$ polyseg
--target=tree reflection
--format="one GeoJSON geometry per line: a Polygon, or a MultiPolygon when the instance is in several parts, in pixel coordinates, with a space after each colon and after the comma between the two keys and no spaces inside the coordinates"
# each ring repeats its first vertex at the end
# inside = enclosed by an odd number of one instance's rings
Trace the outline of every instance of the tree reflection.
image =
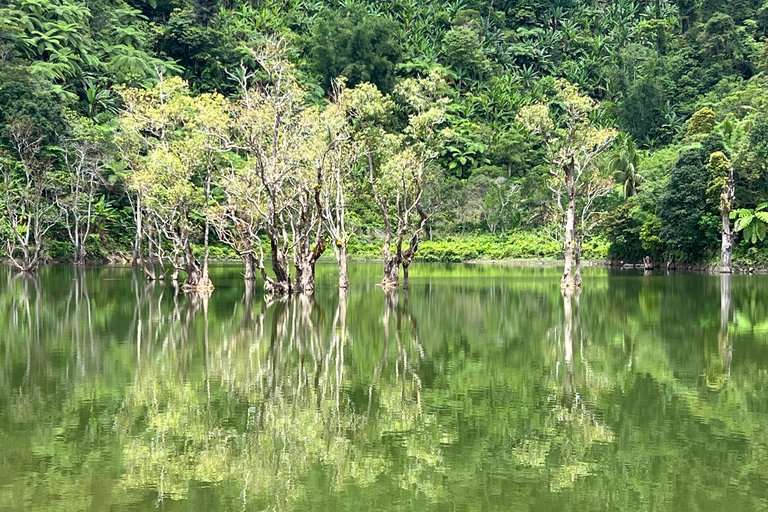
{"type": "Polygon", "coordinates": [[[590,389],[593,381],[591,377],[592,371],[584,357],[581,323],[580,290],[562,289],[563,309],[562,338],[564,368],[562,372],[562,386],[558,392],[551,388],[549,415],[548,422],[551,434],[547,438],[524,442],[516,452],[520,463],[533,467],[550,468],[549,487],[552,492],[573,486],[578,478],[588,475],[597,468],[589,453],[596,443],[607,443],[613,440],[611,429],[601,421],[593,406],[587,400],[594,391],[590,389]],[[581,372],[576,372],[575,349],[576,344],[581,358],[581,372]]]}
{"type": "Polygon", "coordinates": [[[733,312],[731,285],[731,273],[722,273],[720,276],[720,284],[721,288],[720,295],[721,308],[720,323],[720,328],[718,336],[718,347],[720,357],[725,367],[726,374],[730,376],[733,349],[732,340],[728,329],[731,316],[733,312]]]}
{"type": "MultiPolygon", "coordinates": [[[[283,510],[326,509],[345,504],[363,508],[387,502],[428,509],[505,509],[534,502],[537,509],[560,509],[577,502],[589,510],[604,507],[606,491],[625,509],[642,509],[645,504],[631,501],[642,494],[662,508],[674,508],[675,496],[700,489],[724,474],[752,496],[764,496],[768,439],[765,319],[768,309],[760,283],[734,277],[649,276],[598,283],[578,293],[563,293],[557,280],[461,282],[382,293],[379,288],[325,291],[320,286],[313,296],[271,298],[252,288],[219,289],[213,298],[129,279],[95,279],[97,270],[79,269],[57,276],[63,287],[32,276],[4,276],[0,304],[9,314],[0,317],[0,438],[11,482],[0,490],[0,504],[20,499],[32,510],[101,508],[87,498],[103,487],[112,508],[148,509],[162,500],[205,497],[209,509],[283,510]],[[689,479],[667,479],[684,471],[689,479]]],[[[733,491],[712,489],[712,503],[733,491]]]]}
{"type": "MultiPolygon", "coordinates": [[[[139,376],[117,419],[125,442],[124,457],[128,470],[124,483],[128,487],[153,487],[161,497],[185,498],[191,481],[239,481],[245,490],[240,499],[250,502],[266,499],[276,509],[286,508],[303,497],[302,481],[320,464],[328,472],[334,489],[340,490],[350,483],[367,486],[393,467],[392,451],[398,452],[399,484],[405,489],[417,488],[431,496],[438,492],[437,473],[442,472],[438,428],[435,418],[422,412],[418,367],[423,355],[415,319],[408,309],[407,297],[401,301],[396,292],[386,295],[381,327],[386,347],[369,388],[368,409],[359,411],[349,396],[345,351],[351,339],[347,324],[348,293],[341,290],[332,320],[311,296],[285,297],[262,305],[256,324],[266,325],[265,337],[253,336],[245,342],[238,334],[216,346],[208,346],[208,324],[202,319],[205,344],[204,390],[190,373],[185,380],[168,376],[184,374],[179,367],[189,343],[177,343],[175,350],[163,351],[137,371],[139,376]],[[247,406],[247,421],[231,423],[233,410],[247,406]],[[210,392],[217,407],[211,407],[210,392]]],[[[180,332],[167,331],[169,336],[191,339],[192,323],[184,321],[180,332]]],[[[201,309],[190,299],[184,314],[201,309]]],[[[206,317],[206,298],[202,300],[202,315],[206,317]]],[[[247,330],[250,322],[240,325],[247,330]]]]}

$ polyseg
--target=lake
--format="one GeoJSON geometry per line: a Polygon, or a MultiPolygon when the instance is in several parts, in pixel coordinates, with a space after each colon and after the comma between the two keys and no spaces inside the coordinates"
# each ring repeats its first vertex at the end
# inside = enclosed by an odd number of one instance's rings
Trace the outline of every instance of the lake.
{"type": "Polygon", "coordinates": [[[147,284],[129,268],[45,266],[34,279],[0,268],[0,509],[4,511],[247,511],[276,510],[319,511],[416,510],[425,511],[768,510],[768,276],[677,274],[643,275],[641,271],[587,268],[581,293],[562,296],[559,267],[414,264],[410,289],[386,295],[379,286],[381,264],[352,263],[350,291],[339,295],[333,264],[321,263],[315,296],[267,300],[259,283],[246,287],[240,266],[220,265],[211,270],[216,289],[209,298],[176,292],[171,284],[147,284]]]}

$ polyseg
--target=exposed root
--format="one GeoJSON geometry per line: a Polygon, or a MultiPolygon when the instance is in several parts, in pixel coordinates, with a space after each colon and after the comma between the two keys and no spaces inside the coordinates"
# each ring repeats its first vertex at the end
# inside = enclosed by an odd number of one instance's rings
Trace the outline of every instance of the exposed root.
{"type": "Polygon", "coordinates": [[[182,290],[200,290],[204,291],[208,290],[211,291],[215,288],[210,278],[206,276],[201,278],[197,283],[191,283],[185,282],[182,286],[182,290]]]}
{"type": "Polygon", "coordinates": [[[380,286],[386,291],[393,290],[398,288],[399,286],[399,282],[391,279],[385,278],[381,281],[380,286]]]}

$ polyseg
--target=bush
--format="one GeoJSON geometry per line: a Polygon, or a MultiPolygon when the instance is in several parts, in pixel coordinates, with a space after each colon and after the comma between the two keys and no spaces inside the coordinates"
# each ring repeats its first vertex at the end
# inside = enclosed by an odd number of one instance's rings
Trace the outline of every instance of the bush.
{"type": "Polygon", "coordinates": [[[103,260],[107,259],[107,253],[103,247],[102,240],[99,234],[90,234],[85,241],[86,257],[89,261],[96,260],[103,260]]]}
{"type": "MultiPolygon", "coordinates": [[[[381,256],[381,246],[379,245],[367,243],[356,242],[354,243],[349,243],[347,247],[348,249],[348,255],[355,258],[362,259],[376,258],[381,256]]],[[[332,248],[330,253],[333,254],[332,248]]]]}
{"type": "Polygon", "coordinates": [[[72,261],[74,250],[73,244],[67,241],[51,241],[46,243],[44,252],[46,257],[49,259],[62,262],[63,261],[72,261]]]}
{"type": "MultiPolygon", "coordinates": [[[[240,258],[234,250],[228,246],[211,244],[209,247],[209,258],[212,260],[239,260],[240,258]]],[[[196,258],[202,258],[204,254],[204,245],[193,244],[193,253],[196,258]]]]}
{"type": "MultiPolygon", "coordinates": [[[[562,255],[562,248],[559,242],[542,233],[513,233],[505,237],[497,236],[451,237],[441,240],[424,241],[420,245],[416,256],[419,261],[440,262],[458,262],[472,260],[481,260],[560,259],[562,255]]],[[[602,260],[607,258],[609,243],[603,238],[595,238],[586,242],[583,247],[583,258],[590,260],[602,260]]],[[[359,245],[350,245],[350,254],[354,257],[379,257],[381,253],[380,245],[361,244],[359,245]]]]}

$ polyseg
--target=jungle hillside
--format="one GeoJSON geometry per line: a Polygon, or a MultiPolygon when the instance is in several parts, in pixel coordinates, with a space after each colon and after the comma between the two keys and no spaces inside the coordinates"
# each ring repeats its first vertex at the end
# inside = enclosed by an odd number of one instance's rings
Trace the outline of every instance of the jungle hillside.
{"type": "Polygon", "coordinates": [[[139,266],[148,280],[182,279],[188,288],[211,288],[207,262],[224,257],[242,260],[246,280],[261,277],[273,293],[314,289],[314,263],[321,257],[337,258],[341,287],[347,287],[346,258],[384,258],[384,285],[397,286],[414,260],[566,259],[565,283],[578,286],[580,260],[644,262],[651,267],[673,262],[717,265],[723,270],[766,266],[768,221],[768,3],[754,0],[521,1],[210,0],[3,0],[0,4],[0,239],[3,258],[27,273],[48,262],[82,263],[121,259],[139,266]]]}

